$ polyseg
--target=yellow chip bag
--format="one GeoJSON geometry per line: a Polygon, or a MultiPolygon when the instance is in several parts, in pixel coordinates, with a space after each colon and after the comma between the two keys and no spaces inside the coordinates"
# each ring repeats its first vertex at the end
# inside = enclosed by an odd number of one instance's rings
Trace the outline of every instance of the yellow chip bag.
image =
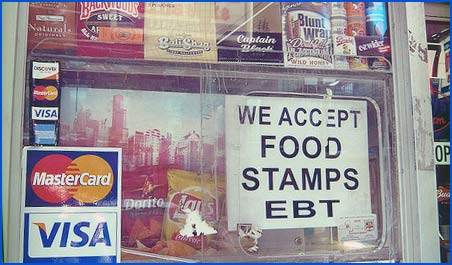
{"type": "Polygon", "coordinates": [[[198,211],[200,215],[209,225],[213,226],[218,223],[219,219],[221,205],[224,200],[224,181],[215,181],[209,174],[199,175],[193,172],[175,169],[172,169],[167,171],[168,183],[168,205],[165,211],[162,236],[164,240],[172,240],[179,241],[201,250],[202,246],[206,246],[210,236],[201,235],[183,236],[178,232],[184,227],[187,216],[184,210],[189,209],[192,211],[198,211]]]}

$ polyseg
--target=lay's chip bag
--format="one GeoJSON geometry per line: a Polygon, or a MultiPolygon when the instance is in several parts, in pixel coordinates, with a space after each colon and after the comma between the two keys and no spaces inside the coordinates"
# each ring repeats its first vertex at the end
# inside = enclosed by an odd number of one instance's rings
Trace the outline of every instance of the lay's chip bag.
{"type": "Polygon", "coordinates": [[[167,171],[168,183],[168,195],[167,200],[168,204],[164,216],[162,239],[167,241],[172,240],[181,242],[197,249],[206,249],[209,241],[213,235],[199,235],[187,237],[182,235],[178,232],[184,227],[186,221],[186,217],[185,209],[189,209],[193,211],[198,211],[200,215],[210,226],[214,227],[218,224],[220,217],[220,212],[223,212],[224,194],[224,181],[216,180],[209,174],[199,175],[193,172],[175,169],[171,169],[167,171]]]}

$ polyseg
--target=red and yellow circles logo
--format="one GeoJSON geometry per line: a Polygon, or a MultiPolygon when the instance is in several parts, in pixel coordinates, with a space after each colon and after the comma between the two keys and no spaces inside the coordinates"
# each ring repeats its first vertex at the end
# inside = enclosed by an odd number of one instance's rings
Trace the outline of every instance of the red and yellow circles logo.
{"type": "Polygon", "coordinates": [[[73,198],[82,203],[94,203],[99,201],[108,195],[112,188],[114,181],[114,175],[111,167],[103,158],[93,155],[83,155],[73,160],[65,155],[57,154],[53,154],[45,157],[38,161],[32,170],[30,178],[31,186],[35,194],[44,201],[50,203],[61,203],[73,198]]]}
{"type": "Polygon", "coordinates": [[[54,86],[50,86],[36,86],[33,91],[33,98],[40,101],[45,100],[51,101],[55,100],[58,96],[58,89],[54,86]]]}

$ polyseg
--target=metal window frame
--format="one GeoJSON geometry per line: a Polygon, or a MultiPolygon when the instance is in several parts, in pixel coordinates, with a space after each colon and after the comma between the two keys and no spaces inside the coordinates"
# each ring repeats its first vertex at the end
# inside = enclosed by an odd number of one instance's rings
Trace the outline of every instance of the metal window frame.
{"type": "MultiPolygon", "coordinates": [[[[418,142],[425,141],[426,145],[431,145],[433,155],[433,139],[420,139],[418,135],[424,133],[415,125],[422,121],[431,122],[431,105],[421,101],[415,106],[415,99],[420,95],[430,99],[428,87],[416,90],[416,79],[411,77],[417,64],[410,59],[409,50],[409,31],[408,16],[415,16],[419,19],[424,19],[424,14],[408,7],[410,3],[394,2],[389,4],[389,13],[391,24],[391,46],[393,57],[394,100],[396,117],[395,124],[396,128],[399,181],[401,232],[402,262],[440,262],[439,256],[438,217],[436,200],[433,204],[431,209],[419,209],[427,202],[432,202],[432,194],[426,194],[426,190],[436,189],[435,182],[436,182],[434,166],[431,171],[419,169],[417,161],[420,155],[417,146],[418,142]],[[418,113],[414,107],[421,108],[418,113]],[[419,112],[425,114],[418,117],[419,112]]],[[[424,71],[428,71],[428,65],[424,71]]]]}
{"type": "MultiPolygon", "coordinates": [[[[413,93],[412,88],[414,84],[410,77],[411,68],[408,53],[408,39],[407,8],[406,3],[388,3],[391,26],[391,45],[393,53],[393,75],[395,95],[394,103],[395,103],[397,146],[400,202],[400,235],[395,235],[395,242],[400,242],[400,256],[402,262],[439,262],[439,239],[437,245],[430,244],[438,238],[437,214],[432,216],[431,212],[419,209],[425,200],[430,200],[430,195],[422,193],[424,182],[420,181],[423,174],[419,174],[416,164],[416,156],[415,133],[417,129],[413,120],[413,93]]],[[[20,262],[20,243],[19,233],[13,232],[20,230],[19,220],[20,216],[20,190],[21,159],[23,136],[23,116],[25,89],[26,73],[26,51],[28,3],[19,3],[16,48],[14,71],[14,84],[11,135],[10,165],[4,165],[9,167],[11,173],[3,178],[9,178],[9,186],[5,187],[9,197],[9,205],[3,212],[7,221],[7,233],[4,242],[6,262],[20,262]]],[[[424,18],[423,14],[418,19],[424,18]]]]}

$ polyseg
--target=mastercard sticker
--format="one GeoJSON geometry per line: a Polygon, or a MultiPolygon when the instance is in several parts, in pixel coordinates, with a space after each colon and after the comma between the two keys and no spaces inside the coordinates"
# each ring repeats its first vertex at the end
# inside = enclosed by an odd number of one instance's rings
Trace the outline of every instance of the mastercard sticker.
{"type": "Polygon", "coordinates": [[[37,85],[39,86],[35,86],[33,90],[33,100],[36,101],[43,101],[45,100],[49,101],[53,101],[57,99],[59,94],[57,87],[56,87],[52,85],[45,86],[41,85],[37,85]]]}
{"type": "Polygon", "coordinates": [[[110,148],[26,148],[24,153],[26,163],[25,182],[25,207],[79,206],[95,206],[99,207],[118,206],[119,199],[120,181],[120,149],[110,148]]]}

